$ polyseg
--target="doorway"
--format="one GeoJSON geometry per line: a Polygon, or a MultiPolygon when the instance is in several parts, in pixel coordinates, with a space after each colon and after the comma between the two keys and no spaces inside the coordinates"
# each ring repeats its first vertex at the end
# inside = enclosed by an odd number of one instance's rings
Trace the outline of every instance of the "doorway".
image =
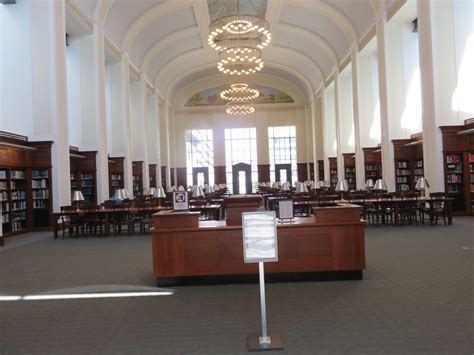
{"type": "Polygon", "coordinates": [[[209,168],[207,167],[193,167],[192,171],[193,177],[193,185],[200,185],[209,184],[209,168]]]}
{"type": "Polygon", "coordinates": [[[291,164],[275,164],[275,182],[282,182],[280,183],[289,182],[291,186],[292,184],[291,164]]]}
{"type": "Polygon", "coordinates": [[[232,166],[232,176],[233,190],[233,194],[248,194],[252,193],[251,174],[251,164],[239,163],[232,166]]]}

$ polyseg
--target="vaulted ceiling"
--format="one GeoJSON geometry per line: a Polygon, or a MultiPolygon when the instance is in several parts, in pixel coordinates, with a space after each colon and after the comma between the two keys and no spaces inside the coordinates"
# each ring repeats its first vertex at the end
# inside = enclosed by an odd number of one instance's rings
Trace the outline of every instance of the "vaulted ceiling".
{"type": "MultiPolygon", "coordinates": [[[[71,0],[91,19],[101,27],[110,41],[123,51],[129,54],[130,60],[159,90],[167,100],[172,101],[179,92],[197,81],[209,77],[217,77],[217,53],[207,45],[208,28],[210,23],[208,0],[71,0]]],[[[266,8],[265,17],[270,24],[273,40],[271,47],[265,49],[263,57],[265,65],[261,75],[272,76],[297,88],[306,101],[347,57],[354,45],[358,45],[374,27],[377,13],[391,7],[398,0],[267,0],[240,0],[243,4],[247,2],[255,3],[255,8],[266,8]]],[[[237,0],[210,0],[212,17],[220,11],[219,4],[225,7],[226,3],[235,3],[237,0]]]]}

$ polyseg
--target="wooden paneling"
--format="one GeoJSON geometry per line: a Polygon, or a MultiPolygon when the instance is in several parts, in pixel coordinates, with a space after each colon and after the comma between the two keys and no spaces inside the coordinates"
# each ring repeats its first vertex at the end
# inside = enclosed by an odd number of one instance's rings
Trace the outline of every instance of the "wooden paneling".
{"type": "Polygon", "coordinates": [[[226,220],[227,225],[242,225],[242,212],[254,212],[258,210],[262,199],[261,195],[234,195],[228,197],[224,199],[224,205],[227,217],[226,220]]]}
{"type": "Polygon", "coordinates": [[[258,172],[258,181],[261,182],[270,182],[270,164],[261,164],[257,166],[258,172]]]}
{"type": "Polygon", "coordinates": [[[224,166],[214,166],[215,182],[217,184],[223,184],[227,183],[226,178],[226,167],[224,166]]]}
{"type": "Polygon", "coordinates": [[[166,178],[167,180],[166,173],[166,166],[161,166],[161,173],[162,183],[162,187],[166,188],[168,184],[167,183],[166,178]]]}
{"type": "Polygon", "coordinates": [[[176,168],[177,176],[177,184],[178,186],[181,185],[185,187],[187,186],[187,179],[186,168],[176,168]]]}
{"type": "Polygon", "coordinates": [[[197,228],[199,225],[199,220],[200,212],[181,212],[165,211],[161,211],[153,214],[153,221],[155,228],[197,228]]]}
{"type": "Polygon", "coordinates": [[[298,181],[302,182],[308,180],[307,163],[297,163],[297,171],[298,181]]]}
{"type": "Polygon", "coordinates": [[[314,179],[315,181],[315,174],[314,167],[314,163],[309,163],[309,167],[310,175],[309,179],[313,181],[314,179]]]}
{"type": "Polygon", "coordinates": [[[319,179],[320,181],[324,181],[324,161],[322,160],[318,160],[318,165],[319,179]]]}

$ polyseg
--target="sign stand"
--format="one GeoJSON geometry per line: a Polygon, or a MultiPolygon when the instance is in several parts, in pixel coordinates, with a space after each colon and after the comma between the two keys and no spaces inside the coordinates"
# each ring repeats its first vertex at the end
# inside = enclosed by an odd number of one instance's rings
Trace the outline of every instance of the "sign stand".
{"type": "Polygon", "coordinates": [[[259,263],[259,280],[261,308],[261,319],[262,335],[254,334],[248,336],[248,351],[280,350],[284,349],[279,334],[267,334],[267,328],[266,311],[265,288],[264,265],[264,261],[278,261],[276,222],[276,217],[274,212],[248,212],[242,214],[244,247],[244,263],[259,263]]]}

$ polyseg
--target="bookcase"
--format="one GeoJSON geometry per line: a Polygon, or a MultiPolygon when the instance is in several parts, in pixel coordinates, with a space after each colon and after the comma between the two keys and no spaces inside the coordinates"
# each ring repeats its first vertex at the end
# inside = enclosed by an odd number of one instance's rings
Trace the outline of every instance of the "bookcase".
{"type": "Polygon", "coordinates": [[[382,175],[381,152],[381,147],[366,147],[368,148],[363,148],[364,156],[365,177],[365,181],[372,179],[374,183],[378,179],[382,179],[382,175]]]}
{"type": "Polygon", "coordinates": [[[132,164],[133,186],[133,196],[142,196],[143,194],[143,161],[133,161],[132,164]]]}
{"type": "Polygon", "coordinates": [[[335,157],[330,157],[329,160],[330,179],[330,183],[331,187],[335,188],[337,184],[338,180],[337,163],[337,158],[335,157]]]}
{"type": "Polygon", "coordinates": [[[465,125],[451,126],[444,126],[440,127],[442,133],[443,143],[444,166],[445,178],[445,190],[449,196],[454,198],[453,207],[453,211],[459,213],[466,213],[470,214],[474,213],[474,139],[474,117],[465,121],[465,125]]]}
{"type": "Polygon", "coordinates": [[[394,151],[395,177],[396,191],[414,191],[418,179],[424,176],[423,157],[423,139],[422,134],[413,134],[410,139],[398,139],[392,140],[394,151]]]}
{"type": "Polygon", "coordinates": [[[155,164],[149,164],[149,184],[150,188],[152,187],[156,188],[157,187],[156,182],[156,171],[157,165],[155,164]]]}
{"type": "Polygon", "coordinates": [[[355,190],[356,188],[356,180],[355,159],[355,154],[353,153],[343,153],[344,161],[344,168],[345,178],[348,184],[349,191],[350,190],[355,190]]]}
{"type": "Polygon", "coordinates": [[[167,184],[166,170],[166,166],[162,166],[161,169],[161,174],[162,186],[165,190],[166,192],[167,184]]]}
{"type": "Polygon", "coordinates": [[[112,197],[116,190],[124,188],[124,157],[109,157],[108,170],[109,168],[109,193],[112,197]]]}
{"type": "MultiPolygon", "coordinates": [[[[50,183],[51,169],[51,150],[52,142],[47,141],[29,142],[27,137],[6,132],[0,132],[0,196],[1,220],[4,237],[33,230],[51,227],[50,214],[52,210],[50,183]]],[[[0,237],[0,245],[3,245],[3,237],[0,237]]]]}
{"type": "Polygon", "coordinates": [[[84,197],[84,202],[86,203],[97,204],[97,194],[96,171],[96,159],[97,151],[79,151],[79,149],[75,147],[70,147],[70,168],[71,190],[71,197],[75,190],[81,191],[84,197]]]}

